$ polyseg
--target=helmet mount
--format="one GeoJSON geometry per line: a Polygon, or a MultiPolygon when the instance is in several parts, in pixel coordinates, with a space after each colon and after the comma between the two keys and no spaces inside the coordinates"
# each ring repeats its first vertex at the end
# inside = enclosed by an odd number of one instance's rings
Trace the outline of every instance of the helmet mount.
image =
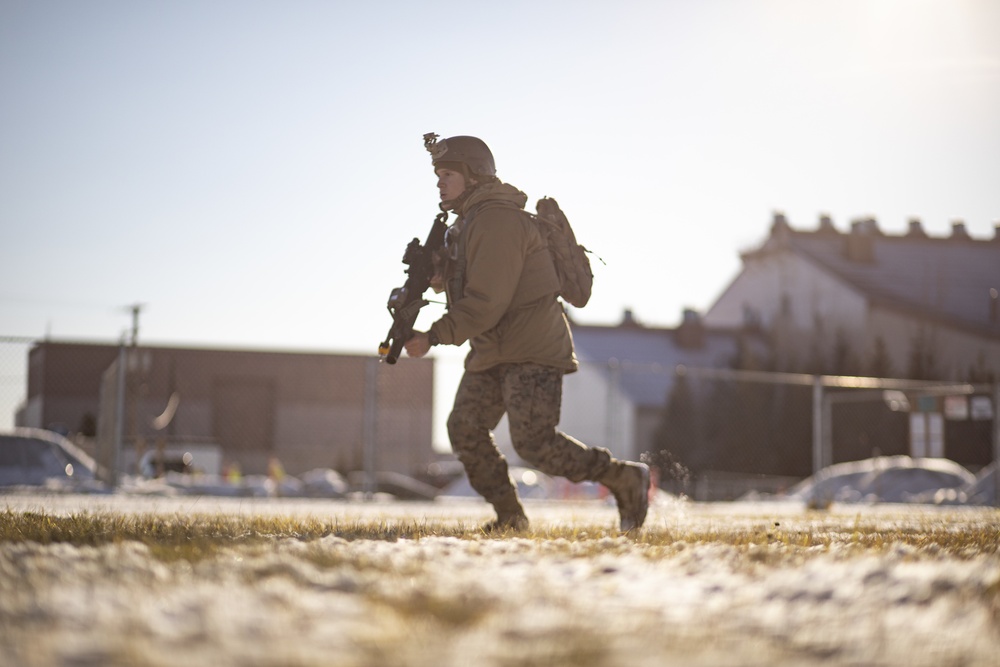
{"type": "Polygon", "coordinates": [[[438,135],[434,133],[428,133],[423,136],[425,149],[429,152],[432,158],[432,164],[436,167],[439,162],[457,162],[465,165],[473,177],[482,177],[489,178],[497,176],[494,158],[488,146],[480,139],[470,136],[456,136],[440,140],[438,135]]]}

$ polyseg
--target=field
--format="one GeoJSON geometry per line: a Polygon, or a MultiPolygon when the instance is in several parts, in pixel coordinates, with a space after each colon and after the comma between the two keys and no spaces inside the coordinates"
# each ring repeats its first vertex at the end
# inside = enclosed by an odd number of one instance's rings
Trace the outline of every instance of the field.
{"type": "Polygon", "coordinates": [[[178,665],[245,666],[448,666],[877,665],[997,665],[1000,648],[1000,509],[841,504],[819,512],[794,504],[702,504],[665,499],[652,509],[646,530],[634,537],[616,534],[614,508],[600,502],[527,504],[533,527],[527,533],[485,536],[477,526],[491,516],[482,503],[362,503],[250,499],[0,495],[0,664],[35,666],[178,665]]]}

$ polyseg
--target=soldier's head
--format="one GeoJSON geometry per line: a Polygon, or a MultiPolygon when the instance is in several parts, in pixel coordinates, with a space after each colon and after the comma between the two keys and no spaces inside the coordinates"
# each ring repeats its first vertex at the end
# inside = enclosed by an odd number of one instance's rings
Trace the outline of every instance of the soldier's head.
{"type": "Polygon", "coordinates": [[[488,146],[480,139],[470,136],[457,136],[438,141],[436,134],[430,133],[424,136],[425,146],[432,156],[433,169],[438,176],[438,186],[442,201],[450,201],[458,198],[467,190],[479,184],[491,181],[496,179],[496,170],[493,156],[488,146]]]}

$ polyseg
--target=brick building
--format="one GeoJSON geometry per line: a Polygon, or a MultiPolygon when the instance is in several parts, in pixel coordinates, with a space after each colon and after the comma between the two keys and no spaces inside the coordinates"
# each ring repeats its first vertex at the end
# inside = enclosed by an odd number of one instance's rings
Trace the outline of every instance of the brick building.
{"type": "Polygon", "coordinates": [[[366,356],[324,353],[155,347],[125,348],[125,390],[120,400],[114,390],[115,364],[122,350],[118,345],[40,341],[29,352],[27,399],[16,420],[18,425],[48,428],[105,440],[117,425],[123,436],[124,460],[135,460],[137,452],[163,438],[172,443],[213,443],[220,447],[224,462],[238,464],[244,473],[264,473],[271,458],[277,458],[291,475],[322,466],[344,472],[363,469],[366,440],[374,444],[375,469],[414,475],[422,472],[435,457],[432,445],[433,362],[428,359],[402,359],[392,367],[366,356]],[[116,422],[116,409],[123,417],[116,422]]]}

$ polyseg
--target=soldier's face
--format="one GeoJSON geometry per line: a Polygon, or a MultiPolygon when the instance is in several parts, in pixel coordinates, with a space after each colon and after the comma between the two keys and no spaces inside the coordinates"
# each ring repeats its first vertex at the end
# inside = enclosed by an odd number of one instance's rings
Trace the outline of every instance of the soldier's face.
{"type": "Polygon", "coordinates": [[[440,194],[440,200],[445,201],[452,200],[458,198],[464,191],[466,187],[466,181],[464,177],[461,173],[444,168],[436,170],[438,177],[437,188],[438,186],[440,194]]]}

